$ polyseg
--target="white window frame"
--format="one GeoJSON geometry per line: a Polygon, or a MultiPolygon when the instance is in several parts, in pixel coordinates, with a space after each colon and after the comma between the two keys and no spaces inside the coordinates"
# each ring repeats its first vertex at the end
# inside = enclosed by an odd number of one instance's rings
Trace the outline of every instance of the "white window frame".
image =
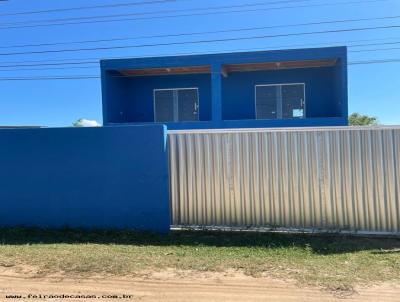
{"type": "MultiPolygon", "coordinates": [[[[255,85],[255,118],[258,119],[257,112],[257,87],[274,86],[282,86],[299,85],[303,85],[304,98],[303,101],[303,116],[297,119],[302,119],[306,118],[306,83],[298,82],[300,83],[285,83],[265,84],[261,84],[255,85]]],[[[275,119],[283,119],[282,116],[282,109],[280,110],[281,114],[281,117],[278,116],[278,108],[277,109],[277,118],[275,119]]],[[[276,104],[277,106],[278,107],[278,104],[276,104]]]]}
{"type": "Polygon", "coordinates": [[[174,102],[174,109],[173,107],[174,113],[174,120],[169,122],[169,123],[178,122],[195,122],[199,120],[199,113],[200,105],[199,98],[200,100],[199,92],[199,88],[197,87],[186,87],[182,88],[167,88],[157,89],[153,89],[153,112],[154,112],[153,116],[154,122],[157,122],[156,115],[156,103],[155,95],[157,91],[166,91],[170,90],[174,91],[185,90],[196,90],[197,92],[197,108],[196,106],[197,112],[197,120],[195,121],[185,121],[175,120],[175,115],[178,119],[179,117],[179,106],[177,103],[175,106],[175,99],[174,102]]]}

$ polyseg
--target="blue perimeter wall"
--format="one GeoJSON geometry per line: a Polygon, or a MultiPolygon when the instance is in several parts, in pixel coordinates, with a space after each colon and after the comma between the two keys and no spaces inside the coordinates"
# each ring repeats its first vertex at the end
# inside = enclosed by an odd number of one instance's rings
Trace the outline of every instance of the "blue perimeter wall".
{"type": "Polygon", "coordinates": [[[165,125],[152,126],[128,126],[85,128],[14,129],[0,130],[0,227],[29,226],[49,228],[72,227],[126,229],[134,229],[143,231],[168,232],[170,227],[168,173],[165,125]]]}

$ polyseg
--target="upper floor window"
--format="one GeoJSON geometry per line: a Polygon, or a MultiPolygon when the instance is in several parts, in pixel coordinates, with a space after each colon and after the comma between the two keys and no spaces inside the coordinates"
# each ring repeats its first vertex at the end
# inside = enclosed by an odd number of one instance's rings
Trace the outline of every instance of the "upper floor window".
{"type": "Polygon", "coordinates": [[[199,106],[199,97],[198,88],[175,88],[171,89],[154,89],[154,122],[167,122],[190,121],[196,121],[200,118],[198,112],[199,106]]]}
{"type": "Polygon", "coordinates": [[[305,117],[305,83],[295,84],[283,84],[261,85],[255,85],[255,97],[256,119],[280,119],[301,118],[305,117]]]}

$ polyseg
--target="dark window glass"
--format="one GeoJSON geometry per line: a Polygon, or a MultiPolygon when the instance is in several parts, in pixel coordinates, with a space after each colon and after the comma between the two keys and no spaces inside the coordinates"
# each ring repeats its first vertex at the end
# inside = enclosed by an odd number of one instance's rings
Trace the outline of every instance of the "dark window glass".
{"type": "Polygon", "coordinates": [[[304,117],[304,85],[301,84],[297,85],[282,85],[282,119],[293,118],[300,118],[304,117]]]}
{"type": "Polygon", "coordinates": [[[256,86],[256,119],[277,119],[277,106],[278,90],[276,86],[256,86]]]}
{"type": "Polygon", "coordinates": [[[169,122],[174,121],[174,95],[173,90],[155,90],[154,94],[155,120],[157,122],[169,122]]]}
{"type": "Polygon", "coordinates": [[[198,110],[199,104],[198,89],[166,89],[164,90],[154,90],[154,99],[155,121],[158,122],[167,122],[190,121],[194,121],[198,120],[198,110]]]}
{"type": "Polygon", "coordinates": [[[278,85],[262,85],[256,86],[256,119],[280,119],[303,118],[305,115],[304,109],[305,101],[305,88],[304,84],[282,84],[278,85]]]}
{"type": "Polygon", "coordinates": [[[198,93],[197,89],[180,89],[182,90],[178,90],[178,120],[181,121],[194,121],[198,120],[198,93]]]}

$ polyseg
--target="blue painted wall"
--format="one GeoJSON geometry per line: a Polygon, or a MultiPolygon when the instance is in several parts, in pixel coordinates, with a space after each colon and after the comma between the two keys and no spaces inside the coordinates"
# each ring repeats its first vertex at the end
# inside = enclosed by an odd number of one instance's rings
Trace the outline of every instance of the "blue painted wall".
{"type": "Polygon", "coordinates": [[[228,128],[265,127],[318,126],[342,126],[347,125],[347,47],[330,47],[328,48],[304,49],[239,53],[229,53],[202,55],[106,60],[101,61],[103,101],[103,123],[108,126],[122,123],[153,124],[154,111],[153,106],[153,90],[159,88],[179,88],[198,87],[200,99],[200,122],[165,123],[169,129],[228,128]],[[299,120],[262,120],[254,121],[255,115],[255,84],[291,83],[306,83],[306,118],[299,120]],[[229,73],[227,77],[222,77],[222,69],[224,64],[319,60],[336,58],[337,64],[333,67],[294,69],[267,71],[229,73]],[[115,76],[119,70],[195,66],[205,66],[210,66],[211,74],[129,77],[115,76]]]}
{"type": "MultiPolygon", "coordinates": [[[[258,120],[231,120],[213,121],[191,122],[167,123],[168,130],[202,129],[212,129],[217,128],[222,129],[231,128],[229,129],[238,128],[271,128],[294,127],[320,127],[343,126],[347,125],[347,118],[343,117],[337,117],[333,118],[317,118],[295,119],[280,119],[258,120]]],[[[130,125],[146,125],[153,124],[155,123],[126,123],[130,125]]],[[[109,125],[113,126],[117,126],[121,124],[117,123],[109,125]]]]}
{"type": "Polygon", "coordinates": [[[130,83],[129,78],[125,78],[119,77],[114,73],[106,70],[102,70],[103,103],[103,120],[114,121],[118,121],[121,123],[129,122],[128,116],[126,114],[129,104],[130,97],[129,95],[130,83]]]}
{"type": "Polygon", "coordinates": [[[155,125],[153,126],[125,126],[94,128],[14,129],[0,130],[0,227],[18,226],[59,227],[108,228],[125,228],[168,233],[170,226],[166,145],[166,127],[155,125]]]}
{"type": "Polygon", "coordinates": [[[335,74],[335,70],[332,66],[331,68],[316,68],[289,70],[246,72],[242,72],[230,73],[228,77],[222,79],[222,118],[226,120],[255,119],[255,85],[270,84],[297,83],[305,83],[306,109],[306,118],[341,117],[341,112],[337,110],[336,105],[339,101],[335,92],[334,78],[335,74]]]}

